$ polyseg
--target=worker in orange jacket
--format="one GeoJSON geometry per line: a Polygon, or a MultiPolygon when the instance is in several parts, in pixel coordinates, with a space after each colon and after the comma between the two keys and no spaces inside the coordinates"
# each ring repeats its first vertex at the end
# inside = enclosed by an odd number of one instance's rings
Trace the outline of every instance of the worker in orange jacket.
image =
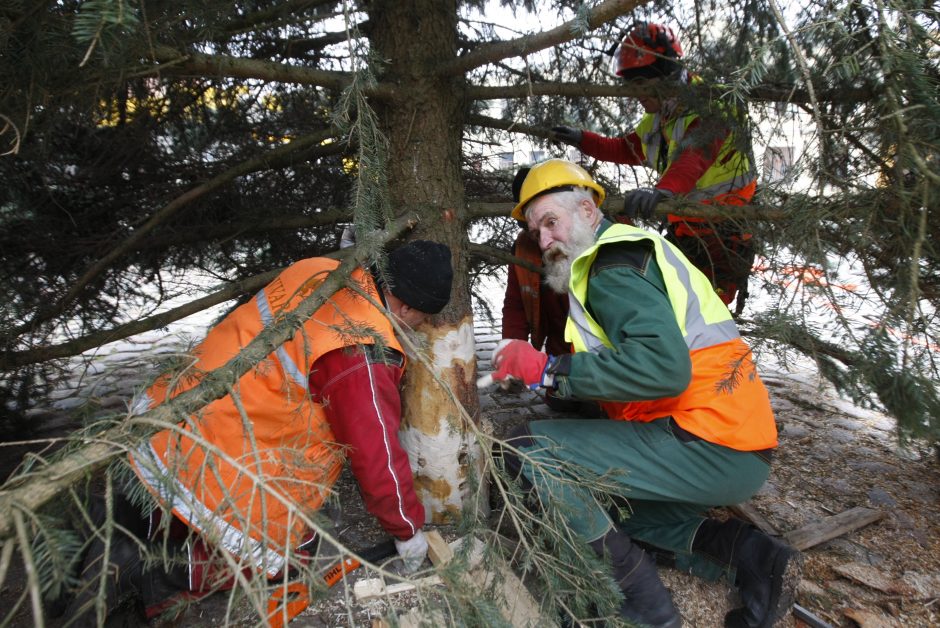
{"type": "MultiPolygon", "coordinates": [[[[114,509],[121,524],[110,539],[106,605],[110,608],[127,593],[141,595],[150,616],[166,607],[166,600],[179,592],[197,596],[232,585],[234,563],[248,575],[279,577],[291,570],[292,561],[311,540],[310,518],[320,508],[348,458],[366,507],[394,540],[404,571],[414,571],[424,561],[428,546],[424,533],[425,511],[415,492],[410,462],[398,439],[401,414],[399,387],[406,361],[389,316],[410,329],[444,308],[449,299],[452,281],[451,251],[445,245],[418,239],[389,254],[385,284],[376,270],[357,268],[350,281],[371,300],[349,287],[340,290],[306,320],[293,336],[235,382],[231,391],[179,424],[159,432],[130,452],[130,465],[163,512],[161,532],[153,532],[156,517],[142,518],[123,497],[114,509]],[[147,567],[141,561],[140,543],[149,539],[175,547],[182,561],[176,565],[147,567]]],[[[135,412],[143,412],[197,385],[205,375],[232,359],[263,330],[292,312],[339,264],[328,258],[310,258],[294,263],[257,294],[214,326],[194,351],[194,362],[186,371],[162,375],[135,403],[135,412]]],[[[93,624],[105,545],[100,541],[93,544],[84,561],[82,578],[87,586],[70,602],[69,617],[93,624]]]]}

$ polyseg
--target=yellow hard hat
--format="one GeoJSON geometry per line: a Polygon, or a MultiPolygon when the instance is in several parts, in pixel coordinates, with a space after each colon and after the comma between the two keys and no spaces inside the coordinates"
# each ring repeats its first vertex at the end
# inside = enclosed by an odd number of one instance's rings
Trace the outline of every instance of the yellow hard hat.
{"type": "Polygon", "coordinates": [[[540,162],[532,167],[523,181],[519,195],[519,201],[511,213],[511,217],[517,220],[524,221],[524,208],[531,200],[547,192],[568,186],[581,186],[591,188],[595,194],[595,200],[598,207],[603,203],[606,193],[602,186],[595,182],[588,172],[575,163],[562,159],[555,158],[540,162]]]}

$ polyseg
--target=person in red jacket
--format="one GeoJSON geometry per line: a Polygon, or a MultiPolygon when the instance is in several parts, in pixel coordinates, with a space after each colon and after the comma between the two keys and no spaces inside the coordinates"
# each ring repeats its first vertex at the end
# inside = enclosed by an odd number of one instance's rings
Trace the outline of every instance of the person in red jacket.
{"type": "MultiPolygon", "coordinates": [[[[660,177],[654,186],[633,190],[625,195],[624,214],[630,218],[651,218],[659,201],[679,196],[690,201],[729,205],[745,205],[754,197],[757,176],[735,133],[726,122],[729,112],[715,102],[705,106],[692,106],[685,97],[643,95],[638,100],[646,113],[634,131],[622,137],[606,137],[589,131],[567,126],[552,127],[554,140],[577,147],[583,154],[605,161],[629,165],[645,165],[655,170],[660,177]]],[[[754,258],[752,237],[728,220],[682,217],[669,213],[667,238],[679,247],[690,261],[710,279],[722,301],[729,306],[738,294],[735,312],[741,313],[747,293],[747,281],[754,258]]],[[[690,74],[678,62],[683,50],[671,29],[660,24],[642,23],[631,30],[614,53],[611,71],[626,82],[642,81],[645,86],[664,84],[702,85],[701,79],[690,74]]]]}
{"type": "MultiPolygon", "coordinates": [[[[568,295],[558,293],[548,287],[540,273],[519,264],[510,264],[507,275],[507,282],[502,309],[502,325],[501,338],[527,340],[537,349],[544,349],[553,356],[570,353],[570,344],[563,338],[568,314],[568,295]]],[[[538,268],[542,267],[542,252],[523,225],[513,245],[512,253],[538,268]]],[[[549,391],[544,394],[545,403],[549,408],[558,412],[568,412],[589,416],[597,415],[600,411],[596,403],[561,400],[549,391]]],[[[513,201],[518,203],[521,186],[530,168],[524,166],[518,170],[512,184],[513,201]]]]}
{"type": "MultiPolygon", "coordinates": [[[[418,239],[389,253],[386,284],[375,269],[357,268],[348,281],[373,300],[348,287],[341,289],[303,323],[294,336],[238,380],[232,390],[176,426],[162,430],[131,451],[129,461],[141,484],[152,494],[161,516],[141,517],[140,510],[119,494],[111,502],[116,521],[113,534],[95,535],[82,565],[82,586],[66,610],[74,625],[95,625],[102,582],[106,612],[129,594],[142,598],[149,618],[167,608],[169,599],[199,597],[234,585],[233,563],[247,576],[282,577],[297,565],[313,537],[306,522],[321,505],[348,459],[366,507],[393,539],[405,573],[415,571],[425,559],[428,546],[424,533],[425,511],[415,491],[409,459],[398,438],[401,415],[399,388],[406,361],[390,319],[409,329],[442,310],[450,298],[453,270],[448,246],[418,239]],[[175,563],[152,565],[141,559],[148,543],[169,554],[175,563]]],[[[214,326],[194,351],[195,362],[184,372],[161,377],[135,402],[134,413],[144,412],[199,384],[205,374],[225,364],[279,318],[287,316],[340,264],[333,259],[311,258],[294,263],[257,294],[214,326]]],[[[98,505],[91,517],[104,524],[108,508],[98,505]]]]}
{"type": "MultiPolygon", "coordinates": [[[[513,264],[509,268],[502,310],[502,338],[528,340],[536,348],[541,349],[544,344],[549,352],[556,355],[569,352],[569,345],[564,339],[564,328],[568,310],[567,296],[552,291],[544,284],[540,273],[521,265],[513,264]]],[[[542,255],[537,243],[532,240],[524,227],[519,233],[513,245],[512,253],[539,268],[542,264],[542,255]]],[[[512,186],[514,202],[518,202],[519,190],[529,168],[524,166],[517,172],[512,186]]]]}

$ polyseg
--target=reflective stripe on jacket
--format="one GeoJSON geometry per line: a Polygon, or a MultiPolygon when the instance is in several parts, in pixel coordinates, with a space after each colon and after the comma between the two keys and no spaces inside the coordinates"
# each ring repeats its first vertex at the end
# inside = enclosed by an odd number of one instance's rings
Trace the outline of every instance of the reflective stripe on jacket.
{"type": "Polygon", "coordinates": [[[698,270],[671,244],[661,237],[631,226],[616,224],[607,229],[592,246],[573,262],[569,296],[570,308],[565,337],[574,344],[575,352],[617,350],[587,309],[589,274],[599,247],[618,242],[648,241],[652,243],[676,321],[687,345],[692,363],[692,379],[685,391],[677,397],[648,401],[600,403],[611,418],[645,422],[671,415],[682,428],[710,442],[743,451],[761,450],[777,446],[777,434],[768,394],[756,371],[748,347],[741,338],[729,311],[714,292],[708,279],[698,270]]]}
{"type": "MultiPolygon", "coordinates": [[[[644,155],[644,163],[661,174],[665,172],[682,151],[691,147],[690,140],[686,136],[686,132],[691,124],[700,117],[698,113],[691,112],[664,121],[659,113],[649,113],[644,115],[635,131],[640,140],[644,155]]],[[[693,201],[705,201],[724,194],[730,194],[743,189],[756,181],[756,174],[745,154],[735,148],[734,133],[728,133],[713,163],[696,182],[694,190],[688,193],[687,198],[693,201]]],[[[699,77],[693,77],[692,85],[700,85],[703,81],[699,77]]]]}
{"type": "MultiPolygon", "coordinates": [[[[238,402],[229,394],[218,399],[174,429],[163,429],[129,456],[135,472],[156,498],[189,526],[258,569],[273,575],[283,566],[285,557],[300,541],[307,528],[298,513],[309,515],[318,509],[341,472],[344,456],[333,435],[321,405],[311,401],[307,379],[312,365],[324,354],[342,347],[380,342],[401,351],[389,322],[379,309],[349,289],[339,290],[282,345],[242,376],[234,386],[238,402]],[[266,481],[267,491],[257,490],[260,477],[266,481]]],[[[204,374],[224,365],[268,326],[287,315],[339,265],[334,259],[313,258],[294,263],[251,299],[224,318],[194,350],[196,361],[182,375],[160,377],[138,402],[136,411],[144,411],[197,385],[204,374]]],[[[369,273],[357,268],[351,278],[378,303],[380,298],[369,273]]]]}

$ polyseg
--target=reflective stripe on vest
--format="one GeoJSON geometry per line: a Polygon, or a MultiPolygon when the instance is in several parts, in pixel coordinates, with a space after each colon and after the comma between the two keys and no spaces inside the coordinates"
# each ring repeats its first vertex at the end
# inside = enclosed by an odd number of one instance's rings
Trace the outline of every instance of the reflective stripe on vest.
{"type": "Polygon", "coordinates": [[[254,564],[259,566],[264,565],[268,576],[273,577],[283,568],[285,559],[282,553],[268,549],[264,543],[251,538],[235,527],[214,516],[203,503],[198,500],[185,485],[177,481],[175,475],[168,470],[149,442],[145,441],[134,450],[135,469],[142,482],[158,495],[165,505],[186,522],[214,522],[216,528],[209,538],[234,555],[238,556],[245,555],[250,556],[254,564]]]}
{"type": "MultiPolygon", "coordinates": [[[[306,390],[307,386],[307,378],[303,371],[298,367],[282,344],[276,350],[276,354],[280,363],[282,368],[294,383],[306,390]]],[[[264,290],[262,288],[255,296],[256,303],[259,314],[263,323],[266,328],[270,326],[274,323],[274,317],[264,290]]]]}
{"type": "Polygon", "coordinates": [[[716,345],[739,337],[739,333],[728,309],[716,295],[707,278],[681,257],[665,239],[631,226],[616,224],[607,229],[594,245],[573,262],[569,294],[569,318],[566,330],[566,339],[574,343],[577,351],[599,352],[603,348],[613,346],[600,326],[587,312],[583,305],[587,298],[588,274],[600,246],[610,243],[647,240],[654,244],[656,255],[675,317],[687,346],[690,351],[716,345]]]}
{"type": "MultiPolygon", "coordinates": [[[[678,154],[687,147],[684,143],[686,132],[691,124],[701,116],[695,113],[689,113],[664,121],[659,113],[644,115],[636,129],[638,135],[642,144],[645,157],[644,163],[661,174],[668,169],[678,154]],[[660,151],[667,150],[665,170],[660,170],[660,151]],[[668,138],[668,147],[661,146],[664,133],[668,138]]],[[[713,163],[697,181],[694,189],[687,194],[686,198],[691,201],[704,201],[719,195],[732,193],[749,185],[756,180],[756,172],[745,154],[735,149],[734,142],[734,134],[730,133],[723,143],[713,163]]],[[[700,78],[694,76],[692,84],[697,85],[703,82],[700,78]]]]}

